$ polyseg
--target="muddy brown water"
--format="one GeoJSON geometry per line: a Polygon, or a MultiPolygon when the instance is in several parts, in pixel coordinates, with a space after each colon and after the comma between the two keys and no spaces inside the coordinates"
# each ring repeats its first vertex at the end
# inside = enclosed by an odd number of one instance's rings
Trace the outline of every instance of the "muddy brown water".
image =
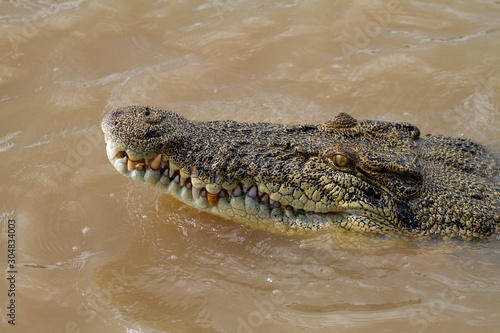
{"type": "Polygon", "coordinates": [[[480,244],[391,239],[353,235],[317,234],[289,235],[256,230],[199,211],[117,173],[107,159],[99,125],[103,116],[117,106],[135,103],[168,108],[194,120],[225,119],[287,123],[321,123],[343,110],[358,118],[412,122],[424,132],[471,138],[498,150],[500,141],[500,3],[496,1],[329,1],[325,0],[231,1],[46,1],[0,1],[0,94],[1,234],[0,331],[5,332],[499,332],[500,328],[500,241],[497,237],[480,244]],[[15,239],[15,265],[8,268],[8,239],[15,239]],[[14,299],[15,310],[7,308],[14,299]]]}

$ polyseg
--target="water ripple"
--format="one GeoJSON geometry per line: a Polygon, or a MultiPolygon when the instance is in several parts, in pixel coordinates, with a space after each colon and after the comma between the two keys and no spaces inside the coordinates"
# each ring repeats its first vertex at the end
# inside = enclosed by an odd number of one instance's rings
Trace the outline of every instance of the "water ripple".
{"type": "Polygon", "coordinates": [[[10,142],[9,142],[22,132],[23,131],[16,131],[9,134],[8,134],[2,138],[0,138],[0,154],[1,152],[5,152],[7,151],[16,145],[16,143],[10,142]]]}

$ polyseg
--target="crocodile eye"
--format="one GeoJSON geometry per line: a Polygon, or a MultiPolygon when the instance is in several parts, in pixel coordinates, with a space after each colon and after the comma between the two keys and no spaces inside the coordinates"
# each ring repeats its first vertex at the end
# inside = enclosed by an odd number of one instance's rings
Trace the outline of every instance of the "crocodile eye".
{"type": "Polygon", "coordinates": [[[348,167],[351,162],[350,158],[348,156],[341,154],[337,154],[333,156],[333,159],[332,159],[336,167],[343,168],[348,167]]]}
{"type": "Polygon", "coordinates": [[[321,157],[324,163],[328,165],[332,168],[337,169],[341,171],[346,172],[350,170],[353,171],[356,167],[357,161],[357,157],[356,152],[348,148],[343,147],[339,148],[334,146],[327,149],[321,153],[321,157]]]}

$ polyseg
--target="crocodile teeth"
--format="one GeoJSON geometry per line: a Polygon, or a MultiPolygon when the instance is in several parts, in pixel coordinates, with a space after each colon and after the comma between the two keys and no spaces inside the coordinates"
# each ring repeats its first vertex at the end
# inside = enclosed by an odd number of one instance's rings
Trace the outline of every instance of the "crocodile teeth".
{"type": "Polygon", "coordinates": [[[152,161],[150,165],[151,169],[156,170],[160,167],[161,161],[161,154],[158,154],[156,158],[152,161]]]}
{"type": "Polygon", "coordinates": [[[236,187],[233,192],[233,196],[235,196],[236,197],[241,195],[242,194],[242,190],[240,185],[236,186],[236,187]]]}
{"type": "Polygon", "coordinates": [[[257,190],[256,186],[252,186],[248,191],[247,195],[250,197],[255,199],[257,196],[257,190]]]}
{"type": "Polygon", "coordinates": [[[216,203],[219,196],[217,195],[219,194],[213,194],[209,192],[207,192],[207,200],[209,204],[211,207],[215,206],[216,203]]]}
{"type": "Polygon", "coordinates": [[[160,153],[153,158],[149,159],[143,159],[135,161],[130,159],[126,151],[120,151],[108,143],[107,148],[108,156],[112,157],[114,161],[124,164],[129,172],[135,171],[156,170],[160,169],[160,173],[165,177],[185,188],[191,192],[194,201],[200,198],[206,198],[208,204],[212,207],[216,206],[219,198],[233,197],[237,197],[245,194],[250,198],[254,199],[275,208],[280,208],[287,211],[295,211],[294,207],[290,205],[283,205],[278,201],[272,200],[269,195],[263,191],[257,186],[245,181],[238,183],[229,184],[231,179],[228,179],[227,184],[222,186],[222,176],[216,176],[214,183],[206,183],[198,178],[199,170],[193,166],[189,173],[181,170],[165,156],[160,153]]]}
{"type": "Polygon", "coordinates": [[[194,200],[198,199],[200,196],[201,189],[197,188],[193,186],[191,189],[192,191],[192,195],[194,200]]]}
{"type": "Polygon", "coordinates": [[[130,173],[134,168],[136,164],[136,162],[135,162],[130,159],[128,159],[127,164],[127,168],[130,173]]]}

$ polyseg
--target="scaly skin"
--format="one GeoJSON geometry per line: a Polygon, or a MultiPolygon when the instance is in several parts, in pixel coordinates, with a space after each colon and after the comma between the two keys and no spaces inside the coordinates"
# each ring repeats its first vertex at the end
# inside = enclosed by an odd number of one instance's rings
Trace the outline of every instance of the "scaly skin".
{"type": "Polygon", "coordinates": [[[351,230],[392,235],[399,234],[470,240],[485,238],[495,233],[500,223],[499,160],[485,148],[468,140],[429,135],[421,137],[418,128],[410,124],[375,121],[358,121],[342,112],[328,122],[317,125],[284,125],[264,123],[240,123],[233,121],[218,121],[200,122],[188,120],[172,112],[144,106],[131,106],[117,109],[104,118],[102,126],[107,144],[108,157],[118,171],[128,177],[154,186],[193,206],[233,220],[272,229],[316,230],[351,230]]]}

